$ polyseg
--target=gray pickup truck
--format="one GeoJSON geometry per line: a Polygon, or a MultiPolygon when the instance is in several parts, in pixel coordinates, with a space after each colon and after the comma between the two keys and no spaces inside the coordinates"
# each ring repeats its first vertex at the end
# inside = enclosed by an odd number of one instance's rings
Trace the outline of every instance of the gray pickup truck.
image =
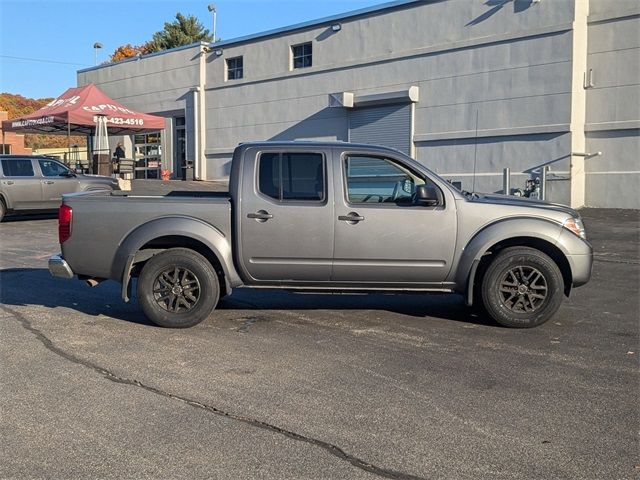
{"type": "Polygon", "coordinates": [[[221,297],[240,287],[324,291],[429,292],[462,293],[468,305],[478,304],[502,326],[533,327],[544,323],[559,309],[563,296],[590,279],[593,256],[579,214],[568,207],[513,197],[462,192],[412,159],[393,149],[344,143],[294,142],[243,143],[234,151],[228,192],[178,192],[164,196],[128,196],[116,193],[82,193],[65,196],[60,210],[59,231],[62,253],[48,260],[51,274],[65,278],[77,276],[91,285],[108,278],[122,283],[122,299],[129,301],[133,277],[137,277],[137,298],[146,316],[157,325],[168,327],[191,327],[209,316],[221,297]]]}

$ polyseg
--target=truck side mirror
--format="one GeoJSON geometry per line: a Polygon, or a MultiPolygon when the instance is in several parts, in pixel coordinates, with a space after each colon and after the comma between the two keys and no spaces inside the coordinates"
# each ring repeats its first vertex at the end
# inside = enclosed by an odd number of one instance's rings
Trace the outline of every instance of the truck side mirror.
{"type": "Polygon", "coordinates": [[[429,206],[435,206],[439,204],[439,198],[437,190],[434,187],[425,185],[418,185],[416,188],[416,203],[420,205],[429,206]]]}

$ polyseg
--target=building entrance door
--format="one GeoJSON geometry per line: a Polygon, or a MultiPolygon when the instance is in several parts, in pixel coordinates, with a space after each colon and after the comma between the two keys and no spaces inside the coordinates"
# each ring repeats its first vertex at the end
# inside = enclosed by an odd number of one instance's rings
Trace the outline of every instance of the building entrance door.
{"type": "Polygon", "coordinates": [[[162,157],[161,132],[157,132],[146,134],[138,134],[134,136],[135,179],[160,179],[161,159],[162,157]]]}
{"type": "Polygon", "coordinates": [[[173,173],[173,177],[177,179],[185,179],[186,165],[186,121],[185,117],[174,117],[174,152],[173,173]]]}

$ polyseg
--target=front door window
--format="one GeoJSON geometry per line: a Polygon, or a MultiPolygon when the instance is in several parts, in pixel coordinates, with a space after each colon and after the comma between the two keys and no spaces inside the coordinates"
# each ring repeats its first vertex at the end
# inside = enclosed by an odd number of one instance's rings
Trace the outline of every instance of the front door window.
{"type": "Polygon", "coordinates": [[[360,155],[352,155],[345,158],[345,174],[347,182],[347,196],[350,204],[371,203],[404,205],[413,204],[413,196],[416,186],[424,184],[424,180],[403,167],[385,158],[360,155]]]}
{"type": "Polygon", "coordinates": [[[68,168],[59,163],[55,161],[49,160],[39,160],[40,168],[44,177],[53,177],[68,176],[70,171],[68,168]]]}

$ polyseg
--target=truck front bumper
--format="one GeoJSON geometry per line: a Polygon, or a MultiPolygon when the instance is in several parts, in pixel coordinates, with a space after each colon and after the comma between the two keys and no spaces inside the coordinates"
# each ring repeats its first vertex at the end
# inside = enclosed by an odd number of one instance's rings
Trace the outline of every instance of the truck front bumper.
{"type": "Polygon", "coordinates": [[[52,276],[68,279],[72,279],[74,277],[74,273],[71,269],[67,262],[63,259],[61,254],[57,254],[50,257],[48,261],[48,267],[50,272],[52,276]]]}
{"type": "Polygon", "coordinates": [[[566,257],[570,265],[572,278],[572,286],[577,287],[585,284],[590,280],[593,266],[593,250],[591,245],[585,240],[566,229],[562,229],[558,242],[564,249],[566,253],[566,257]]]}

